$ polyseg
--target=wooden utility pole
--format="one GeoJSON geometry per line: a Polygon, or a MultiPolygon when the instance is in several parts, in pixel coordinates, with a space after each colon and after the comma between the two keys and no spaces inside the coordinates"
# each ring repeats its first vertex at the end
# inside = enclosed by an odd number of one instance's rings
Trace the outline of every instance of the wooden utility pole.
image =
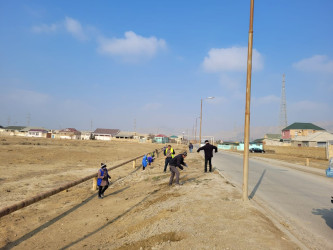
{"type": "Polygon", "coordinates": [[[202,98],[201,100],[201,105],[200,120],[200,130],[199,143],[199,147],[201,144],[201,136],[202,122],[202,98]]]}
{"type": "Polygon", "coordinates": [[[244,146],[243,169],[243,201],[247,201],[248,199],[248,176],[249,154],[249,144],[250,122],[250,109],[251,87],[251,82],[252,62],[252,58],[253,36],[253,16],[254,4],[254,0],[251,0],[250,11],[250,23],[249,27],[248,46],[247,69],[246,95],[245,117],[244,138],[244,146]]]}

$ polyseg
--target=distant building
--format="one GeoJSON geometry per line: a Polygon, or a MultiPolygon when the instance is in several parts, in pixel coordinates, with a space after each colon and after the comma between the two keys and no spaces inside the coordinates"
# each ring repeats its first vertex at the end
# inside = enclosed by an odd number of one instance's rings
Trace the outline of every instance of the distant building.
{"type": "Polygon", "coordinates": [[[121,131],[115,135],[114,136],[115,138],[120,139],[134,139],[134,137],[135,133],[133,132],[129,132],[121,131]]]}
{"type": "Polygon", "coordinates": [[[67,129],[60,130],[59,133],[59,138],[62,139],[78,139],[78,141],[81,137],[81,132],[77,130],[74,128],[65,128],[67,129]]]}
{"type": "Polygon", "coordinates": [[[27,127],[24,126],[9,126],[2,128],[2,133],[3,135],[16,136],[24,136],[26,135],[25,132],[20,132],[25,128],[27,127]]]}
{"type": "Polygon", "coordinates": [[[263,143],[264,145],[271,146],[280,146],[282,143],[282,138],[281,134],[267,134],[264,136],[263,143]]]}
{"type": "Polygon", "coordinates": [[[328,143],[328,142],[333,141],[333,134],[326,131],[320,131],[313,134],[306,136],[298,136],[291,141],[293,142],[291,142],[293,146],[312,147],[326,147],[328,143]]]}
{"type": "Polygon", "coordinates": [[[299,136],[306,136],[310,135],[319,131],[324,131],[326,130],[322,128],[315,125],[311,123],[298,123],[298,122],[290,125],[282,130],[282,139],[285,140],[292,140],[299,136]]]}
{"type": "Polygon", "coordinates": [[[92,139],[92,131],[81,131],[81,135],[80,139],[83,140],[88,140],[92,139]]]}
{"type": "Polygon", "coordinates": [[[97,140],[111,140],[112,138],[113,137],[117,135],[120,131],[119,129],[111,129],[97,128],[93,133],[94,138],[97,140]]]}
{"type": "Polygon", "coordinates": [[[159,135],[156,135],[154,139],[156,143],[163,143],[161,144],[167,143],[169,142],[169,138],[165,135],[161,134],[157,134],[159,135]]]}
{"type": "Polygon", "coordinates": [[[44,129],[29,129],[29,131],[27,133],[27,137],[33,137],[46,138],[48,134],[48,130],[44,129]]]}

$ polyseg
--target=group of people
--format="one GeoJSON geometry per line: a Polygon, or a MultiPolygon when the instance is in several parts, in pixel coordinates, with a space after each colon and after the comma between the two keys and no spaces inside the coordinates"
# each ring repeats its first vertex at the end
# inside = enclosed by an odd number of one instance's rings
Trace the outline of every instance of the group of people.
{"type": "MultiPolygon", "coordinates": [[[[168,185],[172,186],[175,177],[175,186],[183,185],[179,181],[180,174],[178,168],[182,170],[186,167],[188,167],[184,160],[187,156],[187,151],[180,154],[176,155],[175,150],[169,145],[163,149],[164,154],[165,158],[164,172],[166,173],[168,164],[170,169],[171,174],[168,185]]],[[[109,179],[111,178],[107,171],[106,164],[101,163],[101,168],[98,172],[98,179],[97,184],[99,188],[98,191],[98,198],[103,199],[105,190],[109,187],[109,179]]],[[[214,149],[216,154],[218,151],[216,146],[210,144],[207,139],[204,146],[197,149],[198,154],[202,150],[204,151],[205,159],[204,172],[207,172],[209,164],[209,172],[212,172],[212,161],[213,153],[214,149]]],[[[143,157],[142,164],[144,172],[147,165],[151,165],[154,160],[153,155],[148,154],[143,157]]],[[[193,147],[193,143],[189,143],[189,150],[192,154],[193,147]]]]}

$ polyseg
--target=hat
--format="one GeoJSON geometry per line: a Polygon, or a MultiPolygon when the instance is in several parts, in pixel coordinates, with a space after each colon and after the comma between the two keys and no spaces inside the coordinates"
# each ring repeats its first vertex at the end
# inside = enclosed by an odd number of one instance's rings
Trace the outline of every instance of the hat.
{"type": "Polygon", "coordinates": [[[108,166],[106,164],[102,163],[101,164],[101,168],[106,168],[108,166]]]}
{"type": "Polygon", "coordinates": [[[209,143],[209,141],[207,140],[205,140],[205,143],[209,143]]]}

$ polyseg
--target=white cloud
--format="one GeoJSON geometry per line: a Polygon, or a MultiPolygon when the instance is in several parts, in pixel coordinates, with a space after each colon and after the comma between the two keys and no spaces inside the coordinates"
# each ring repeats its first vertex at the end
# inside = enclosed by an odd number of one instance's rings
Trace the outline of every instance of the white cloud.
{"type": "MultiPolygon", "coordinates": [[[[232,47],[230,48],[213,48],[208,52],[208,56],[205,57],[203,63],[203,68],[208,72],[246,72],[247,68],[247,47],[232,47]]],[[[253,49],[252,58],[252,70],[261,70],[263,67],[263,58],[261,54],[257,50],[253,49]]]]}
{"type": "Polygon", "coordinates": [[[333,60],[330,60],[328,56],[324,55],[314,55],[314,56],[302,60],[293,64],[293,68],[294,67],[299,70],[303,71],[320,72],[329,73],[333,73],[333,60]]]}
{"type": "Polygon", "coordinates": [[[82,26],[80,22],[72,18],[68,17],[66,17],[64,23],[66,31],[73,35],[76,38],[82,41],[87,39],[87,37],[82,26]]]}
{"type": "Polygon", "coordinates": [[[138,35],[132,31],[125,32],[124,38],[110,38],[112,39],[100,38],[99,41],[99,49],[98,49],[100,53],[109,55],[114,56],[120,56],[127,60],[136,59],[139,57],[151,57],[155,55],[159,49],[163,49],[166,48],[166,42],[162,39],[158,39],[154,36],[150,37],[145,37],[138,35]]]}
{"type": "Polygon", "coordinates": [[[40,24],[42,25],[33,26],[31,30],[33,31],[31,32],[38,33],[52,33],[56,32],[59,28],[59,25],[55,24],[49,24],[51,25],[44,24],[40,24]]]}

